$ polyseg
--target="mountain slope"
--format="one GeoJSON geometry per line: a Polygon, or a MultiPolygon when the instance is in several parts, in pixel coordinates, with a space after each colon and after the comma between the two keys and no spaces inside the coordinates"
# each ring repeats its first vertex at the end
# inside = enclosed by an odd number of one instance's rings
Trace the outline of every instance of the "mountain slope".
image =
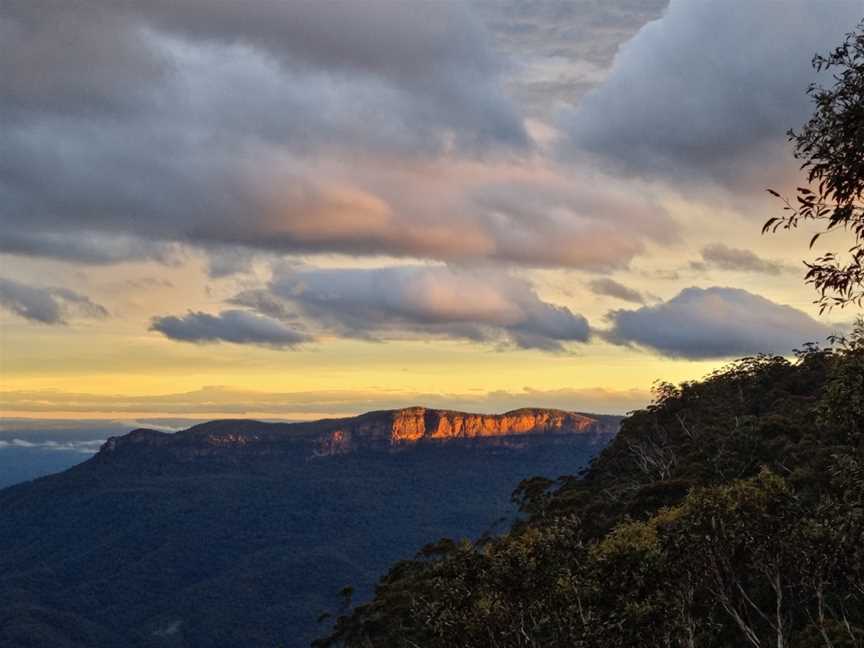
{"type": "Polygon", "coordinates": [[[511,511],[508,495],[523,477],[537,472],[560,474],[576,471],[609,440],[617,428],[616,417],[592,417],[551,410],[522,410],[495,417],[413,408],[310,423],[272,424],[250,421],[213,421],[172,435],[142,429],[109,440],[94,458],[65,472],[0,492],[0,646],[166,646],[302,646],[323,629],[314,622],[321,611],[339,607],[338,589],[350,582],[362,598],[391,561],[413,555],[430,537],[479,535],[511,511]]]}
{"type": "Polygon", "coordinates": [[[519,498],[529,518],[518,521],[508,533],[473,543],[439,542],[422,556],[397,563],[377,585],[375,599],[340,617],[335,632],[315,643],[322,648],[607,648],[611,646],[626,648],[850,648],[864,646],[864,321],[859,321],[848,338],[834,339],[828,350],[809,344],[792,359],[767,355],[741,359],[699,381],[658,385],[655,403],[623,419],[619,433],[582,475],[556,480],[537,478],[524,481],[519,498]]]}

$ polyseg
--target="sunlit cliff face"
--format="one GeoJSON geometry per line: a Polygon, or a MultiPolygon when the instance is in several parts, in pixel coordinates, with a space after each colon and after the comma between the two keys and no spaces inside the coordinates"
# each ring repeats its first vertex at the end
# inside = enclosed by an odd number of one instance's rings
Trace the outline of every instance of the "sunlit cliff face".
{"type": "Polygon", "coordinates": [[[796,347],[842,329],[852,316],[841,311],[819,318],[801,278],[808,233],[760,238],[761,223],[781,207],[763,189],[789,189],[800,180],[783,133],[807,118],[811,55],[835,45],[860,17],[859,2],[842,0],[826,4],[815,22],[808,3],[738,2],[731,8],[708,2],[519,2],[253,2],[245,7],[188,0],[131,4],[99,0],[70,4],[12,0],[0,13],[0,228],[0,414],[7,417],[132,419],[152,416],[311,418],[412,405],[490,412],[533,406],[620,413],[646,404],[653,381],[695,379],[734,357],[762,352],[788,354],[796,347]]]}
{"type": "Polygon", "coordinates": [[[390,437],[393,442],[416,441],[423,439],[443,439],[487,437],[550,433],[577,433],[598,427],[598,422],[590,417],[557,410],[526,409],[513,411],[500,415],[482,415],[434,410],[419,407],[396,411],[391,428],[390,437]]]}
{"type": "Polygon", "coordinates": [[[580,436],[585,444],[604,444],[617,430],[619,417],[595,417],[552,409],[521,409],[497,415],[487,415],[413,407],[404,409],[369,412],[358,416],[299,423],[267,423],[244,420],[211,421],[173,433],[141,428],[121,436],[109,438],[99,450],[96,462],[121,462],[149,457],[158,460],[171,458],[187,461],[209,456],[234,457],[274,457],[290,455],[307,460],[325,456],[372,452],[399,452],[420,446],[443,447],[453,442],[481,447],[499,447],[522,448],[539,441],[565,444],[580,436]]]}

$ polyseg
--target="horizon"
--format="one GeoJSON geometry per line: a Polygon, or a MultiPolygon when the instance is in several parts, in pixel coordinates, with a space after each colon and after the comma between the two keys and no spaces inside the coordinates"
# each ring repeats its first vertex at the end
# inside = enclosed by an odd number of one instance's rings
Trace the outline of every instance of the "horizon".
{"type": "Polygon", "coordinates": [[[0,223],[0,417],[42,422],[192,417],[312,420],[422,403],[427,407],[484,413],[536,406],[617,415],[646,406],[654,383],[698,380],[738,357],[764,352],[791,356],[794,349],[849,329],[850,313],[839,310],[821,315],[802,279],[808,231],[760,237],[761,224],[783,208],[765,189],[791,193],[801,178],[784,133],[802,124],[810,109],[807,84],[827,78],[812,71],[811,56],[834,46],[858,21],[860,4],[846,0],[829,3],[816,24],[803,0],[784,4],[739,2],[733,12],[707,2],[517,3],[485,2],[403,4],[378,0],[364,4],[264,3],[245,20],[229,6],[60,7],[37,1],[10,6],[0,21],[9,36],[0,89],[3,116],[0,223]]]}
{"type": "Polygon", "coordinates": [[[857,0],[607,0],[1,0],[0,5],[0,589],[0,648],[408,648],[597,648],[864,647],[864,2],[857,0]]]}

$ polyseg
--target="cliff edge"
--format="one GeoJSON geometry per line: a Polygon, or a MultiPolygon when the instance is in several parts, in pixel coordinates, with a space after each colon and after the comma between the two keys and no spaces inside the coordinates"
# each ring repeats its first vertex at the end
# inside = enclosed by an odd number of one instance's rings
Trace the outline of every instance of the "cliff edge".
{"type": "Polygon", "coordinates": [[[109,439],[101,448],[95,459],[99,461],[109,461],[119,457],[142,454],[167,454],[179,458],[192,458],[197,456],[235,454],[268,454],[280,451],[298,450],[309,456],[326,456],[368,450],[396,450],[422,443],[437,443],[457,440],[481,442],[517,437],[526,438],[535,435],[564,435],[583,434],[607,437],[617,431],[617,417],[596,417],[562,410],[526,408],[499,414],[479,414],[419,407],[370,412],[354,417],[294,423],[270,423],[251,420],[219,420],[201,424],[176,433],[167,433],[141,428],[122,436],[109,439]]]}

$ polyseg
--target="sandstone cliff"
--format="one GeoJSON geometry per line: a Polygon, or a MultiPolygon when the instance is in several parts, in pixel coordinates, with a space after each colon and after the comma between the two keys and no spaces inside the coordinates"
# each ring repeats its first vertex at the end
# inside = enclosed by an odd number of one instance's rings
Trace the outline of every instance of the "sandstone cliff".
{"type": "Polygon", "coordinates": [[[296,450],[308,456],[323,456],[371,450],[397,450],[423,443],[442,443],[450,441],[503,444],[515,440],[525,444],[534,435],[595,435],[606,438],[617,431],[617,417],[594,417],[578,413],[549,409],[522,409],[495,415],[411,407],[405,409],[371,412],[355,417],[296,423],[268,423],[246,420],[223,420],[200,424],[175,434],[141,429],[107,440],[96,459],[105,461],[116,457],[151,452],[169,453],[176,458],[236,454],[268,454],[280,451],[296,450]]]}

